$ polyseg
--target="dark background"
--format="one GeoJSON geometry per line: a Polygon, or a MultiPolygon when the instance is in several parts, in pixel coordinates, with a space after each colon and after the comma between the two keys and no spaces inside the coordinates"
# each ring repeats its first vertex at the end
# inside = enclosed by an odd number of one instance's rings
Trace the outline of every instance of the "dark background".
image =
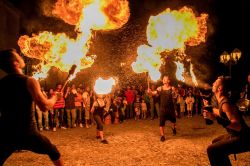
{"type": "MultiPolygon", "coordinates": [[[[219,57],[223,51],[232,52],[235,47],[242,51],[242,56],[238,63],[232,66],[232,77],[237,81],[237,86],[241,87],[246,83],[247,75],[250,72],[249,45],[250,34],[249,15],[250,0],[195,0],[130,0],[130,9],[131,15],[129,21],[121,29],[110,31],[100,31],[96,32],[92,40],[92,46],[89,52],[97,55],[97,59],[92,67],[79,73],[79,82],[92,82],[88,79],[100,76],[119,76],[123,82],[130,83],[143,80],[143,78],[135,78],[139,75],[132,72],[130,65],[136,58],[136,51],[138,46],[142,44],[147,44],[145,32],[149,17],[157,14],[168,8],[177,10],[185,6],[191,7],[196,12],[198,17],[202,13],[209,13],[207,40],[206,42],[194,47],[187,47],[186,52],[191,58],[197,78],[206,82],[211,83],[218,75],[229,75],[229,67],[219,62],[219,57]],[[122,62],[127,63],[123,68],[119,67],[122,62]],[[91,76],[86,80],[85,75],[91,76]]],[[[47,5],[48,12],[51,8],[51,5],[56,1],[52,0],[5,0],[2,2],[16,12],[18,16],[17,24],[19,28],[10,27],[12,24],[7,15],[3,23],[8,22],[8,29],[13,28],[18,31],[14,37],[8,38],[4,38],[5,44],[9,40],[14,40],[8,45],[0,48],[9,47],[9,46],[19,48],[15,44],[19,36],[26,34],[29,35],[45,30],[55,32],[65,32],[71,37],[75,37],[74,26],[70,26],[58,18],[45,16],[41,12],[41,6],[47,5]]],[[[170,60],[162,69],[162,73],[175,74],[175,68],[170,60]]],[[[62,81],[58,72],[56,82],[62,81]]],[[[11,33],[6,35],[11,36],[11,33]]]]}

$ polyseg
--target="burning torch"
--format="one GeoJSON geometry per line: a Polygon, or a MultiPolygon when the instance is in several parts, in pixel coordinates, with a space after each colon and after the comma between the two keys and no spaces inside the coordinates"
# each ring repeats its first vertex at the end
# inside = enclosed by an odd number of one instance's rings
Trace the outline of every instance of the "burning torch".
{"type": "Polygon", "coordinates": [[[68,75],[64,84],[63,85],[62,89],[61,90],[62,93],[65,87],[69,81],[70,79],[70,75],[71,77],[74,73],[77,66],[74,64],[73,64],[70,69],[68,73],[68,75]]]}
{"type": "Polygon", "coordinates": [[[73,64],[70,69],[67,77],[66,80],[63,85],[61,90],[59,91],[61,92],[57,92],[55,93],[59,99],[62,98],[63,93],[64,89],[69,81],[70,79],[70,75],[71,77],[74,73],[77,66],[74,64],[73,64]]]}

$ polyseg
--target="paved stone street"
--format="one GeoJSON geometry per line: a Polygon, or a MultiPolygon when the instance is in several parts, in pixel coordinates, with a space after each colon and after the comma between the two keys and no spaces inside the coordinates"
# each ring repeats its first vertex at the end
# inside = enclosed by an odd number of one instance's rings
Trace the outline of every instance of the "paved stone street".
{"type": "MultiPolygon", "coordinates": [[[[206,147],[210,144],[212,139],[221,134],[225,133],[224,129],[220,127],[217,123],[209,126],[205,125],[203,117],[199,116],[193,116],[195,117],[177,119],[177,135],[173,136],[169,121],[165,126],[166,142],[160,142],[160,139],[158,127],[158,119],[152,120],[128,120],[121,124],[104,125],[104,130],[105,136],[110,143],[107,145],[101,144],[95,137],[95,125],[88,129],[76,127],[78,128],[63,130],[59,128],[57,132],[47,131],[41,132],[48,137],[60,150],[66,166],[80,166],[84,165],[89,166],[144,166],[171,166],[175,165],[180,166],[207,166],[209,163],[206,152],[206,147]]],[[[53,165],[48,156],[36,154],[28,151],[23,151],[12,154],[5,163],[5,166],[46,166],[53,165]]],[[[237,155],[238,160],[235,162],[233,156],[229,156],[233,165],[245,166],[250,165],[250,152],[237,155]]],[[[250,124],[250,118],[247,117],[248,124],[250,124]]]]}

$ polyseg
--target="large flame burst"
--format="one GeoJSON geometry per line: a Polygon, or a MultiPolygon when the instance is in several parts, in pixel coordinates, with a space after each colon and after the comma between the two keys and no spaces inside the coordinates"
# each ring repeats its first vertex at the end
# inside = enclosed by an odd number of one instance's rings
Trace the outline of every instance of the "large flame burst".
{"type": "MultiPolygon", "coordinates": [[[[186,45],[193,46],[198,45],[202,42],[205,42],[205,39],[207,31],[207,26],[206,26],[208,15],[206,14],[202,14],[197,18],[191,8],[184,7],[179,10],[174,10],[172,11],[168,8],[164,11],[156,16],[151,16],[148,23],[147,30],[147,39],[149,46],[142,45],[138,47],[138,54],[137,61],[132,64],[133,70],[138,73],[144,72],[148,72],[152,80],[157,81],[160,77],[159,70],[161,63],[161,53],[171,51],[177,49],[185,55],[185,49],[186,45]],[[153,77],[154,73],[157,73],[157,75],[153,77]]],[[[178,67],[183,66],[179,64],[181,62],[178,62],[178,67]]],[[[179,68],[178,72],[181,70],[179,68]]]]}
{"type": "Polygon", "coordinates": [[[75,29],[77,33],[77,39],[70,39],[67,35],[63,33],[55,34],[46,31],[30,37],[26,35],[20,37],[18,43],[22,53],[28,57],[40,59],[43,63],[40,63],[42,71],[40,71],[40,76],[44,73],[48,71],[53,65],[63,71],[68,71],[73,64],[76,64],[78,67],[76,72],[92,65],[94,61],[94,56],[86,56],[89,49],[88,43],[90,40],[92,35],[91,30],[108,30],[117,29],[121,27],[128,21],[130,14],[129,9],[129,5],[127,0],[78,0],[70,1],[58,0],[53,13],[62,19],[67,23],[75,25],[75,29]]]}
{"type": "Polygon", "coordinates": [[[102,78],[99,77],[95,82],[94,89],[94,90],[96,93],[97,94],[107,94],[111,92],[113,85],[117,84],[115,83],[115,79],[113,78],[112,77],[106,80],[102,78]]]}

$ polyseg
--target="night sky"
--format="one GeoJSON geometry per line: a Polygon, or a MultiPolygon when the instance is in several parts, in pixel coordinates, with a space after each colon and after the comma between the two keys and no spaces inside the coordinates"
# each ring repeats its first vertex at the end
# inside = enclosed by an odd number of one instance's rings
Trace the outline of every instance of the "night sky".
{"type": "MultiPolygon", "coordinates": [[[[130,5],[131,15],[127,24],[119,30],[117,30],[110,32],[96,32],[96,36],[92,42],[94,46],[89,52],[96,53],[98,56],[96,63],[93,67],[103,64],[107,67],[106,71],[115,72],[110,70],[117,67],[115,64],[110,64],[110,59],[118,64],[124,61],[133,62],[136,57],[136,49],[140,44],[144,44],[146,42],[145,33],[147,22],[150,15],[156,15],[168,7],[171,9],[179,9],[184,6],[192,7],[198,14],[205,13],[209,13],[207,41],[205,43],[193,48],[187,48],[187,54],[192,54],[196,68],[209,68],[209,70],[205,70],[201,69],[197,72],[199,77],[208,81],[214,80],[217,76],[229,74],[228,67],[220,63],[219,62],[219,56],[223,51],[232,52],[235,47],[242,51],[242,57],[238,63],[232,67],[232,76],[242,85],[246,82],[247,75],[250,71],[250,55],[248,38],[250,40],[250,32],[249,15],[250,0],[166,0],[130,0],[130,5]],[[129,57],[124,54],[130,55],[129,57]]],[[[41,15],[40,8],[42,0],[8,0],[12,4],[22,12],[23,22],[27,23],[32,19],[33,26],[23,24],[19,35],[34,33],[45,30],[56,32],[64,32],[69,34],[67,35],[74,37],[73,31],[74,27],[66,24],[62,21],[58,19],[41,15]]],[[[105,71],[101,70],[98,72],[105,75],[105,71]]],[[[53,3],[53,0],[44,0],[47,2],[53,3]]]]}

